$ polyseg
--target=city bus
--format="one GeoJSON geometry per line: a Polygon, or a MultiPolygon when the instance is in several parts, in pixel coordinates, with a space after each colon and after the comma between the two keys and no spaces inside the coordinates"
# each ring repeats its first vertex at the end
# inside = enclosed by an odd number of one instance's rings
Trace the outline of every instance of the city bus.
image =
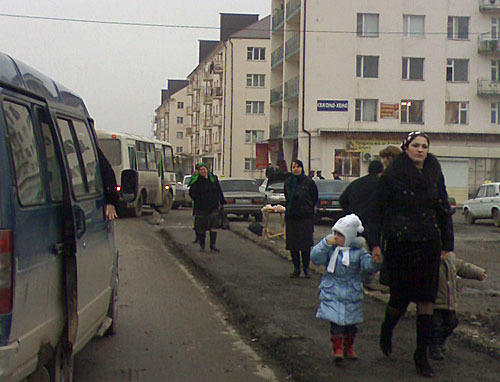
{"type": "Polygon", "coordinates": [[[141,216],[144,205],[149,205],[161,213],[167,213],[171,210],[176,186],[172,144],[167,142],[128,133],[97,130],[97,135],[99,146],[113,167],[118,184],[118,189],[120,196],[120,205],[118,211],[119,216],[141,216]],[[121,192],[120,182],[123,171],[129,169],[137,171],[138,179],[138,189],[134,201],[126,201],[121,192]]]}

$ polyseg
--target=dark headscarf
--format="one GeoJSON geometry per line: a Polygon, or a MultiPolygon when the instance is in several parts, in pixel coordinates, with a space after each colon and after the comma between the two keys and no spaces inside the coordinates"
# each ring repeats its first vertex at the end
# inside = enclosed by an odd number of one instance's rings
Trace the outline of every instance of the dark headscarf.
{"type": "Polygon", "coordinates": [[[290,184],[290,190],[289,199],[287,204],[287,208],[291,208],[291,207],[298,182],[299,178],[303,175],[304,175],[304,171],[303,162],[297,159],[292,162],[292,166],[294,163],[300,167],[302,168],[302,170],[301,174],[297,175],[292,174],[290,184]]]}
{"type": "Polygon", "coordinates": [[[430,145],[430,140],[427,134],[424,133],[419,131],[412,131],[414,132],[410,132],[407,137],[405,137],[401,145],[401,149],[404,151],[406,151],[406,150],[410,144],[416,137],[420,136],[424,137],[427,141],[428,145],[430,145]]]}

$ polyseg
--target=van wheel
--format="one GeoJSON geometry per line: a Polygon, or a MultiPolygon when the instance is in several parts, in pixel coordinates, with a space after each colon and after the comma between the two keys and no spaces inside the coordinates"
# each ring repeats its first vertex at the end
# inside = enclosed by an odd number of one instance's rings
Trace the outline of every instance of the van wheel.
{"type": "Polygon", "coordinates": [[[131,212],[132,216],[139,217],[142,215],[143,205],[143,197],[142,193],[140,193],[137,198],[135,205],[131,210],[131,212]]]}
{"type": "Polygon", "coordinates": [[[465,222],[470,225],[474,224],[475,223],[475,219],[469,211],[469,210],[466,209],[464,212],[464,214],[465,222]]]}
{"type": "Polygon", "coordinates": [[[42,366],[43,367],[40,367],[32,374],[22,381],[25,382],[50,382],[50,375],[46,367],[42,366]]]}
{"type": "Polygon", "coordinates": [[[173,202],[173,197],[171,193],[169,192],[164,192],[162,196],[162,205],[154,208],[160,213],[165,214],[169,212],[173,207],[172,208],[173,202]]]}
{"type": "Polygon", "coordinates": [[[499,210],[495,209],[494,208],[492,216],[494,224],[496,227],[500,227],[500,214],[499,210]]]}
{"type": "Polygon", "coordinates": [[[116,335],[117,328],[116,324],[118,319],[118,295],[119,281],[118,266],[117,262],[117,269],[113,287],[112,291],[111,298],[108,309],[107,317],[111,318],[112,320],[111,326],[107,330],[104,334],[106,336],[116,335]]]}
{"type": "Polygon", "coordinates": [[[73,378],[73,364],[74,362],[73,357],[67,362],[64,361],[63,346],[61,342],[56,347],[53,358],[49,363],[49,373],[51,382],[72,382],[73,378]]]}

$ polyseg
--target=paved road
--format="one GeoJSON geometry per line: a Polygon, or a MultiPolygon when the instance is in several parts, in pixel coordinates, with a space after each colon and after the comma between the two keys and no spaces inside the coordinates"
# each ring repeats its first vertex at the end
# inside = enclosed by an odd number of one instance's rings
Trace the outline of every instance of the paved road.
{"type": "Polygon", "coordinates": [[[227,321],[227,314],[208,292],[206,286],[196,281],[188,270],[173,257],[155,232],[157,227],[150,225],[143,219],[119,219],[116,223],[115,239],[120,251],[120,290],[118,332],[114,337],[96,338],[75,357],[74,381],[146,381],[150,382],[229,381],[259,382],[283,380],[287,378],[277,367],[269,368],[227,321]]]}
{"type": "MultiPolygon", "coordinates": [[[[218,254],[200,253],[192,243],[192,221],[189,209],[170,212],[164,225],[165,241],[175,249],[175,254],[209,285],[215,296],[219,296],[232,310],[231,320],[240,326],[242,332],[257,339],[259,344],[274,357],[281,362],[297,381],[322,381],[340,378],[347,380],[382,380],[387,381],[420,380],[414,370],[412,355],[415,344],[415,319],[411,316],[403,320],[395,331],[393,360],[386,359],[379,350],[377,345],[379,328],[383,317],[384,305],[367,297],[364,302],[365,321],[361,326],[356,345],[361,358],[356,362],[346,363],[344,368],[332,367],[327,323],[313,317],[317,306],[317,287],[320,275],[315,273],[310,280],[301,279],[293,280],[288,278],[291,265],[288,261],[229,231],[220,232],[219,245],[222,251],[218,254]]],[[[497,381],[500,374],[500,365],[497,359],[473,350],[456,340],[452,340],[449,347],[448,359],[442,362],[433,362],[438,375],[437,380],[456,381],[497,381]]]]}

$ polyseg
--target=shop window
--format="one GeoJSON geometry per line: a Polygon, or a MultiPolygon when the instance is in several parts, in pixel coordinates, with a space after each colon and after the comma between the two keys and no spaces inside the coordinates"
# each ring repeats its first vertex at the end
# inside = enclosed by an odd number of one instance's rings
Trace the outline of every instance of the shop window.
{"type": "Polygon", "coordinates": [[[339,149],[335,149],[335,171],[342,176],[353,177],[360,177],[360,152],[352,152],[345,150],[339,149]]]}

